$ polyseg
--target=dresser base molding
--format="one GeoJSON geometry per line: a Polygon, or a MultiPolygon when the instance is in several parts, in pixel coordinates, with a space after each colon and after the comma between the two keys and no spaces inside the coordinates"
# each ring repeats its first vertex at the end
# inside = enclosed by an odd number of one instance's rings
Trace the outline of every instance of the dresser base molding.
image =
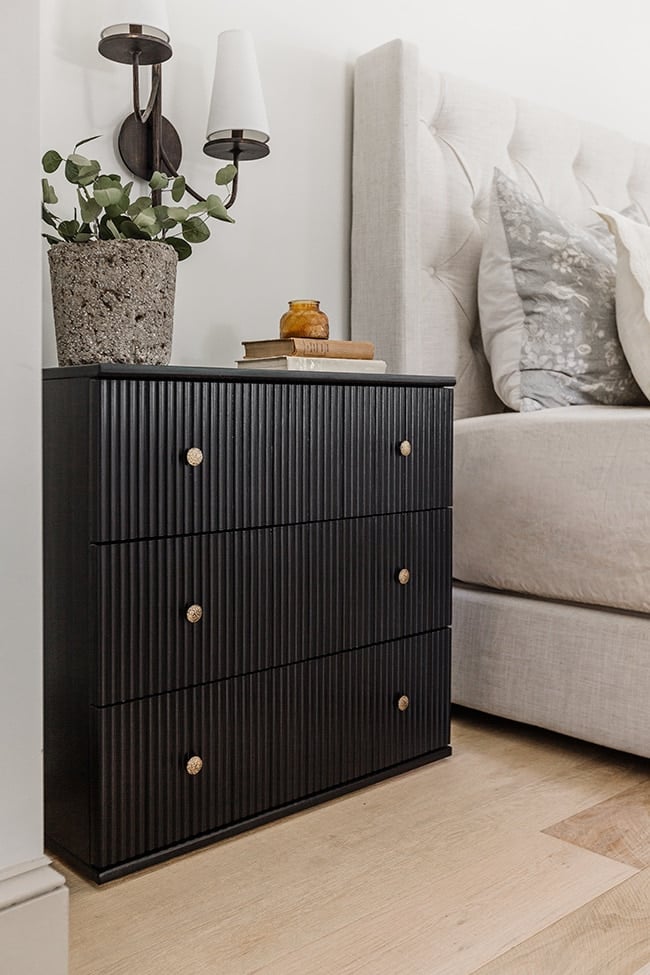
{"type": "Polygon", "coordinates": [[[196,851],[214,843],[237,835],[350,793],[449,756],[453,753],[449,745],[436,750],[344,784],[217,829],[104,869],[96,869],[86,864],[49,837],[45,838],[46,849],[53,855],[59,857],[81,874],[99,884],[103,884],[166,861],[180,855],[196,851]]]}

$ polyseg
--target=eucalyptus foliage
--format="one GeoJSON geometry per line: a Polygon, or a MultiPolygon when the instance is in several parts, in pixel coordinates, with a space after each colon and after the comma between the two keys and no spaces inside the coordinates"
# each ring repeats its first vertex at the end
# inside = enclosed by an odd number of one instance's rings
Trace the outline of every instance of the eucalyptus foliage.
{"type": "MultiPolygon", "coordinates": [[[[110,240],[137,239],[162,242],[174,248],[180,261],[192,255],[192,245],[206,241],[210,235],[208,217],[233,223],[220,196],[211,193],[206,200],[186,207],[179,205],[186,193],[185,179],[180,175],[174,178],[156,171],[149,182],[149,189],[170,192],[170,204],[154,206],[151,195],[140,196],[131,201],[133,182],[123,183],[119,175],[102,173],[100,163],[76,152],[81,146],[100,137],[96,136],[76,144],[73,153],[64,159],[56,150],[48,150],[41,159],[45,176],[42,180],[42,217],[52,231],[42,234],[52,246],[64,242],[82,244],[92,240],[110,240]],[[63,163],[65,180],[77,187],[78,208],[74,208],[72,219],[62,219],[49,208],[58,203],[57,193],[47,177],[57,171],[63,163]]],[[[215,181],[218,186],[227,186],[236,176],[236,168],[228,164],[216,173],[215,181]]]]}

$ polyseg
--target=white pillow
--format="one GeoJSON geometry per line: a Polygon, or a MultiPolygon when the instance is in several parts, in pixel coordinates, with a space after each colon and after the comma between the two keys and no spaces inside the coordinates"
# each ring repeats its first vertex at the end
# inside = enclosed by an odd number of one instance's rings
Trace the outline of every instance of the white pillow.
{"type": "Polygon", "coordinates": [[[486,236],[482,249],[478,277],[478,303],[481,333],[486,356],[490,366],[495,391],[504,404],[516,411],[520,411],[520,367],[521,345],[525,314],[522,302],[515,285],[513,267],[500,209],[495,178],[492,188],[486,236]]]}
{"type": "Polygon", "coordinates": [[[608,208],[594,207],[595,212],[606,222],[615,239],[618,259],[617,263],[615,295],[616,305],[616,322],[620,341],[634,377],[646,396],[650,399],[650,227],[638,223],[608,208]]]}

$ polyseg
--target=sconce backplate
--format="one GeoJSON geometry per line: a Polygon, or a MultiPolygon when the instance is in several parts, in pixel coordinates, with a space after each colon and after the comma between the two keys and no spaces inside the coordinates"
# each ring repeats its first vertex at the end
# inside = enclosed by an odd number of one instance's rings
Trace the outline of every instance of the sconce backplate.
{"type": "MultiPolygon", "coordinates": [[[[133,174],[148,181],[153,173],[153,154],[152,123],[151,119],[144,125],[136,118],[135,114],[131,114],[124,122],[121,127],[118,138],[118,144],[120,155],[127,169],[133,174]]],[[[162,144],[165,154],[175,171],[178,171],[182,157],[182,148],[180,139],[176,129],[164,116],[162,122],[162,144]]],[[[165,171],[164,162],[160,168],[165,171]]]]}

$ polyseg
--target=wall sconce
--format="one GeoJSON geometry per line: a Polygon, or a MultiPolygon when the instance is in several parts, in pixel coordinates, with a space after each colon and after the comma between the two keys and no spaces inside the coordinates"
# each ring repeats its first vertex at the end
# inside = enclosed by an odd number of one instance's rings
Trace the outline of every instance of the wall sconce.
{"type": "MultiPolygon", "coordinates": [[[[177,177],[182,155],[181,141],[175,128],[162,114],[162,64],[172,56],[165,0],[111,0],[103,5],[110,13],[111,25],[102,30],[98,48],[100,53],[110,60],[133,66],[133,112],[122,124],[118,139],[119,152],[126,168],[135,175],[148,181],[155,170],[177,177]],[[140,67],[151,65],[151,90],[147,105],[142,109],[140,97],[140,67]]],[[[232,161],[237,171],[225,208],[231,207],[236,200],[240,161],[264,158],[269,152],[268,123],[252,38],[248,31],[229,29],[218,36],[214,83],[204,152],[211,157],[232,161]]],[[[205,198],[186,184],[186,191],[200,202],[205,198]]],[[[152,191],[154,205],[160,204],[160,191],[152,191]]]]}

